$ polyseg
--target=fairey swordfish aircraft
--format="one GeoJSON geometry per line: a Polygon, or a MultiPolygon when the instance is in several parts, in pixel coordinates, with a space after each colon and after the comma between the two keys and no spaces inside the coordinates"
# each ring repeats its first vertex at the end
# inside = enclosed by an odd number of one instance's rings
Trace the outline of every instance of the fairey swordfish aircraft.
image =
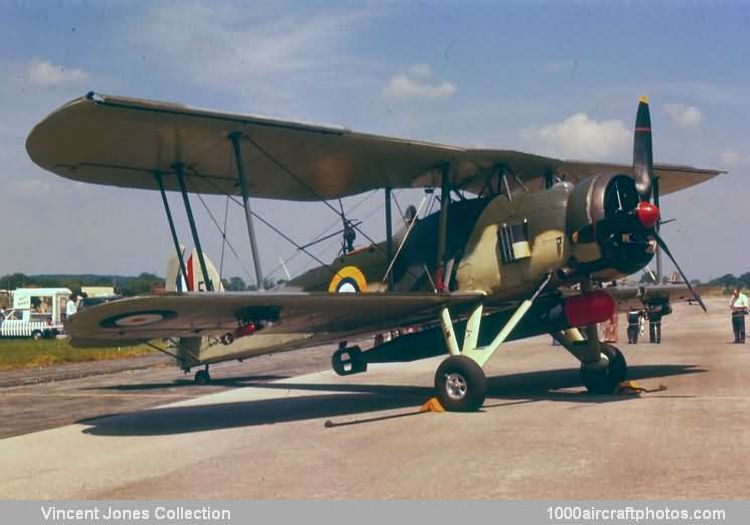
{"type": "MultiPolygon", "coordinates": [[[[197,366],[196,382],[209,382],[208,364],[336,342],[340,344],[332,359],[333,370],[342,375],[366,372],[369,363],[402,362],[446,354],[435,375],[436,396],[446,410],[476,411],[486,398],[485,364],[507,340],[550,334],[579,361],[582,382],[591,393],[611,394],[627,376],[626,359],[618,349],[599,340],[597,326],[634,302],[667,302],[670,295],[690,293],[703,306],[683,274],[685,286],[645,288],[601,285],[644,269],[658,248],[675,261],[659,233],[659,196],[711,179],[721,171],[673,165],[654,165],[648,99],[640,99],[635,124],[633,166],[567,161],[509,150],[471,149],[358,133],[343,128],[195,109],[181,105],[90,93],[59,108],[32,129],[26,148],[36,165],[69,179],[107,185],[161,191],[181,276],[192,274],[190,289],[121,299],[81,311],[65,323],[73,346],[149,344],[173,355],[185,372],[197,366]],[[241,196],[259,289],[263,278],[255,235],[251,197],[326,202],[376,189],[385,190],[386,241],[346,252],[273,290],[223,293],[216,274],[205,261],[190,202],[190,193],[241,196]],[[412,215],[395,235],[391,221],[392,189],[423,188],[440,202],[437,213],[412,215]],[[181,192],[195,248],[187,269],[165,191],[181,192]],[[422,330],[397,337],[365,351],[347,341],[415,326],[422,330]]],[[[358,227],[342,214],[349,229],[358,227]]]]}

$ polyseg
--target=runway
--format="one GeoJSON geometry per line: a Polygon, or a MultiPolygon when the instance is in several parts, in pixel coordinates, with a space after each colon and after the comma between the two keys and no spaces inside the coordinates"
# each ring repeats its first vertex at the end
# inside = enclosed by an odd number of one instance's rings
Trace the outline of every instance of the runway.
{"type": "MultiPolygon", "coordinates": [[[[19,434],[0,440],[0,498],[105,498],[109,499],[196,498],[300,499],[319,498],[430,498],[615,499],[750,498],[748,435],[750,428],[750,345],[732,345],[726,299],[708,301],[710,316],[696,306],[674,305],[675,313],[665,319],[662,345],[618,343],[628,359],[631,379],[652,390],[665,385],[666,390],[633,396],[590,396],[582,390],[576,361],[547,336],[510,344],[497,353],[487,367],[489,390],[485,405],[479,413],[417,413],[418,407],[432,395],[433,375],[441,357],[414,363],[372,366],[368,373],[341,379],[327,368],[332,347],[292,353],[214,369],[217,384],[205,388],[173,381],[177,369],[157,368],[63,381],[59,383],[0,389],[4,423],[4,435],[19,434]],[[34,432],[26,419],[45,421],[46,430],[34,432]],[[21,401],[30,409],[29,416],[19,416],[21,401]]],[[[626,340],[620,321],[620,342],[626,340]]]]}

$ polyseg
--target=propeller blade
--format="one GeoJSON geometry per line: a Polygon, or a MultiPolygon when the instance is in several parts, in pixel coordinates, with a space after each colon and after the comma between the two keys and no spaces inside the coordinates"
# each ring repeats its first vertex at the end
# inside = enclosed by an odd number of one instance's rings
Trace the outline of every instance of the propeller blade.
{"type": "Polygon", "coordinates": [[[647,201],[651,199],[653,175],[653,163],[652,140],[650,112],[647,97],[640,97],[635,124],[634,137],[633,164],[633,174],[637,190],[642,200],[647,201]]]}
{"type": "Polygon", "coordinates": [[[707,309],[700,296],[693,288],[690,283],[688,279],[684,273],[671,253],[664,240],[656,232],[654,235],[658,245],[667,255],[670,259],[678,271],[687,286],[693,297],[700,305],[705,312],[707,312],[707,309]]]}

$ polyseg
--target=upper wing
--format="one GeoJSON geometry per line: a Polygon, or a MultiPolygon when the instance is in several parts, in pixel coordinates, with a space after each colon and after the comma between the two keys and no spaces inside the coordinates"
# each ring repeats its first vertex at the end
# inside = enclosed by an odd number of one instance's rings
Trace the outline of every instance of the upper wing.
{"type": "Polygon", "coordinates": [[[268,323],[262,333],[331,333],[352,334],[369,332],[435,320],[441,308],[448,305],[460,312],[462,306],[475,304],[483,294],[459,294],[445,295],[423,294],[339,294],[207,293],[176,293],[154,296],[143,296],[119,300],[83,310],[66,321],[65,328],[72,338],[74,344],[79,341],[89,344],[95,340],[111,340],[129,342],[146,339],[173,337],[217,336],[236,329],[240,320],[268,323]]]}
{"type": "MultiPolygon", "coordinates": [[[[186,165],[189,191],[202,193],[235,194],[239,192],[229,133],[242,132],[242,149],[253,196],[294,200],[313,200],[337,198],[383,187],[399,188],[439,186],[439,167],[448,161],[451,165],[455,186],[478,194],[493,180],[495,167],[504,163],[526,181],[555,172],[573,183],[596,172],[631,172],[631,166],[595,163],[571,162],[509,150],[469,149],[352,132],[343,128],[194,109],[182,105],[92,94],[62,106],[36,126],[27,139],[27,150],[32,160],[45,169],[75,180],[123,187],[158,189],[153,173],[162,172],[165,189],[178,190],[173,168],[177,162],[186,165]]],[[[661,180],[661,193],[665,194],[709,179],[721,171],[656,165],[656,174],[661,180]]]]}

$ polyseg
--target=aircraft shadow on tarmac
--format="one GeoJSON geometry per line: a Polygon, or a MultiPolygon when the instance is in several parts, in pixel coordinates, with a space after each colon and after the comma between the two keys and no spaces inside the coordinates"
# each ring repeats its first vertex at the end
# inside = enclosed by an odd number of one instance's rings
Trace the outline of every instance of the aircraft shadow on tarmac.
{"type": "MultiPolygon", "coordinates": [[[[104,436],[167,435],[297,421],[329,417],[361,415],[378,411],[409,408],[409,412],[335,424],[331,426],[375,421],[418,414],[417,408],[435,393],[431,387],[334,383],[328,384],[280,383],[243,384],[266,389],[324,392],[319,394],[193,406],[166,407],[80,420],[78,423],[90,425],[83,433],[104,436]]],[[[483,409],[490,410],[509,405],[546,400],[551,400],[597,404],[629,400],[632,396],[596,396],[587,394],[582,388],[574,391],[558,391],[581,386],[578,369],[558,369],[488,377],[488,398],[483,409]],[[509,399],[508,403],[497,403],[497,399],[509,399]]],[[[629,378],[636,380],[699,373],[707,371],[693,365],[647,365],[630,367],[629,378]]]]}
{"type": "MultiPolygon", "coordinates": [[[[105,386],[95,386],[83,388],[80,390],[112,390],[126,392],[130,391],[133,392],[163,389],[192,387],[197,388],[207,388],[204,386],[196,386],[195,382],[191,379],[176,379],[176,380],[153,383],[141,383],[125,384],[105,386]]],[[[270,374],[217,377],[211,377],[211,385],[215,386],[232,387],[237,388],[241,387],[256,386],[261,382],[273,381],[290,378],[288,375],[270,374]]]]}

